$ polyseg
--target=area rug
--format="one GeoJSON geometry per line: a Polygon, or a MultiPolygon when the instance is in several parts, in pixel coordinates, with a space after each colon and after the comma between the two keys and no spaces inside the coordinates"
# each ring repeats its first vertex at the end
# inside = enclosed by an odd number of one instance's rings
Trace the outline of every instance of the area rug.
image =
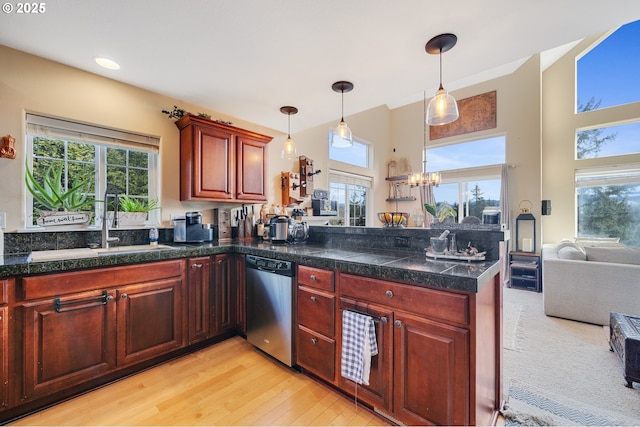
{"type": "Polygon", "coordinates": [[[502,411],[506,426],[540,426],[551,425],[555,426],[566,425],[597,426],[640,426],[640,420],[627,417],[582,403],[530,385],[520,381],[512,380],[509,385],[508,398],[502,411]]]}

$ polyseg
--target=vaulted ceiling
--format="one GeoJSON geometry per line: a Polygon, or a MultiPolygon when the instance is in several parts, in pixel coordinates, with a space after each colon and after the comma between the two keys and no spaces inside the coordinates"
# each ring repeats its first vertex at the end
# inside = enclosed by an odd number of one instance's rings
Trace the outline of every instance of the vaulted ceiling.
{"type": "Polygon", "coordinates": [[[446,89],[452,90],[512,72],[531,55],[575,42],[585,37],[599,34],[640,18],[640,3],[636,0],[539,0],[531,1],[495,0],[450,0],[446,2],[430,0],[60,0],[45,3],[44,13],[34,14],[3,13],[0,20],[0,43],[10,47],[198,105],[277,130],[286,131],[287,122],[278,108],[294,104],[300,111],[291,122],[293,132],[337,119],[340,114],[340,94],[331,91],[332,82],[347,79],[355,84],[354,90],[345,95],[345,116],[382,105],[394,108],[422,99],[424,90],[429,95],[436,91],[439,78],[439,57],[425,53],[425,43],[439,33],[455,33],[459,39],[457,45],[443,56],[443,82],[446,89]],[[101,56],[116,60],[122,67],[111,72],[96,65],[92,58],[101,56]]]}

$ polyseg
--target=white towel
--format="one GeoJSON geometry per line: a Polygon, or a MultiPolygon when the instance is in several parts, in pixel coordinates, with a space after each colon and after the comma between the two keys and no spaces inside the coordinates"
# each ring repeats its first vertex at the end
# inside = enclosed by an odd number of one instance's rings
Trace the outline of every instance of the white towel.
{"type": "Polygon", "coordinates": [[[342,376],[359,384],[369,385],[369,381],[371,362],[371,357],[378,354],[374,322],[372,317],[361,314],[345,309],[343,311],[341,367],[341,372],[342,376]]]}

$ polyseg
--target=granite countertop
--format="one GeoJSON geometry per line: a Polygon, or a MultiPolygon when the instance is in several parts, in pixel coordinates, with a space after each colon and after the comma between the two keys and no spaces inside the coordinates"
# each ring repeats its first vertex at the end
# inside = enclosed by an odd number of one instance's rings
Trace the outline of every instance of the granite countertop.
{"type": "Polygon", "coordinates": [[[336,269],[342,272],[410,283],[419,286],[429,286],[471,292],[476,292],[489,282],[499,271],[499,261],[451,261],[427,259],[423,253],[377,249],[336,247],[306,242],[298,244],[282,245],[259,241],[239,241],[230,243],[170,244],[173,249],[159,250],[152,250],[130,254],[113,254],[96,257],[33,262],[26,256],[6,256],[0,259],[0,278],[5,277],[51,273],[173,259],[229,253],[249,254],[279,259],[320,268],[336,269]]]}

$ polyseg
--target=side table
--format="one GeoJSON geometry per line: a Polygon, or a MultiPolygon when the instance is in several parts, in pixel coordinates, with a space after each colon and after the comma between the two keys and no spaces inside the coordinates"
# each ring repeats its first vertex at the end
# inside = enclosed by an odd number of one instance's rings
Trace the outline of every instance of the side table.
{"type": "Polygon", "coordinates": [[[537,292],[541,292],[541,257],[539,253],[521,252],[513,251],[509,253],[510,276],[510,287],[513,288],[530,290],[537,292]]]}
{"type": "Polygon", "coordinates": [[[620,361],[623,366],[623,372],[626,383],[626,387],[632,388],[632,382],[640,382],[640,317],[614,312],[610,312],[610,337],[609,341],[610,349],[616,352],[620,361]]]}

